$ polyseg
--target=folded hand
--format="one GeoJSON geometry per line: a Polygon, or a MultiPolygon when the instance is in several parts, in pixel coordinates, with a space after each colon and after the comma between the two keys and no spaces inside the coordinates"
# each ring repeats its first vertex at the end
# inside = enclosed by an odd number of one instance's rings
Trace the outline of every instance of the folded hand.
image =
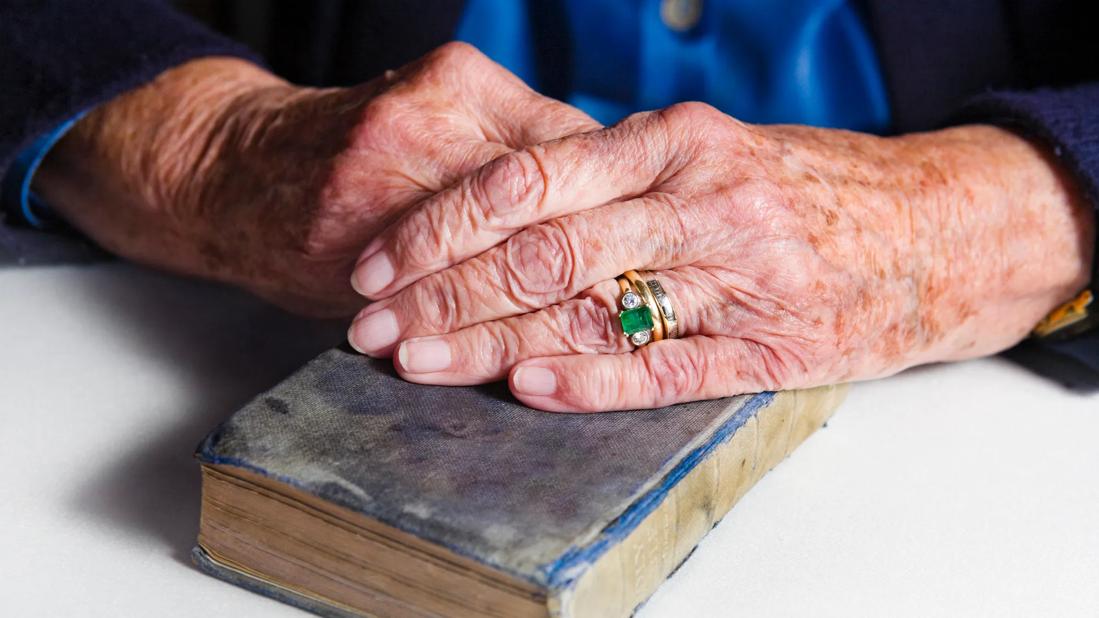
{"type": "Polygon", "coordinates": [[[469,45],[452,42],[405,67],[357,87],[317,89],[294,86],[241,59],[202,58],[165,72],[153,82],[97,108],[79,123],[51,154],[35,180],[37,190],[73,224],[111,251],[138,261],[239,284],[290,309],[314,315],[347,315],[362,305],[347,283],[357,254],[383,227],[407,209],[497,157],[518,148],[599,126],[581,111],[538,94],[469,45]]]}
{"type": "Polygon", "coordinates": [[[362,311],[349,331],[352,344],[374,356],[395,355],[399,373],[413,382],[468,385],[510,376],[511,389],[526,404],[549,410],[602,410],[646,407],[768,389],[792,388],[885,375],[919,363],[989,354],[1017,342],[1042,315],[1087,280],[1091,222],[1070,182],[1032,144],[1002,129],[974,126],[888,139],[836,130],[743,124],[702,104],[687,104],[633,116],[616,126],[527,148],[496,160],[423,203],[384,232],[361,256],[352,279],[358,291],[377,301],[362,311]],[[612,278],[629,269],[648,270],[666,288],[679,316],[680,338],[656,342],[634,350],[618,324],[620,290],[612,278]]]}

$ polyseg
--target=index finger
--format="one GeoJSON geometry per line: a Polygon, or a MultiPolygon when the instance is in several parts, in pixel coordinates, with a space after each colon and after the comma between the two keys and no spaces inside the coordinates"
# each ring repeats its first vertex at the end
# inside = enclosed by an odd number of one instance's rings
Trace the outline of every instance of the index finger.
{"type": "Polygon", "coordinates": [[[360,257],[352,277],[352,285],[361,294],[374,300],[389,296],[422,277],[443,270],[498,244],[523,228],[554,218],[642,194],[675,172],[675,147],[664,111],[637,114],[612,127],[533,146],[499,157],[473,174],[424,202],[376,238],[360,257]]]}

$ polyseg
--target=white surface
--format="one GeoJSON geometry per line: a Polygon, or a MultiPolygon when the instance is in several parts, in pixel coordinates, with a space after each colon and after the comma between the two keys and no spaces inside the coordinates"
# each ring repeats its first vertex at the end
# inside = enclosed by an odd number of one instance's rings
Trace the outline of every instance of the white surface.
{"type": "MultiPolygon", "coordinates": [[[[918,369],[887,380],[858,385],[835,418],[745,497],[640,612],[642,618],[694,616],[1099,616],[1099,397],[1073,395],[1000,359],[918,369]]],[[[343,337],[342,325],[296,321],[236,291],[118,265],[0,271],[0,402],[4,467],[0,473],[0,586],[4,616],[300,617],[306,614],[202,575],[187,560],[196,529],[200,485],[191,450],[208,429],[241,404],[343,337]]]]}

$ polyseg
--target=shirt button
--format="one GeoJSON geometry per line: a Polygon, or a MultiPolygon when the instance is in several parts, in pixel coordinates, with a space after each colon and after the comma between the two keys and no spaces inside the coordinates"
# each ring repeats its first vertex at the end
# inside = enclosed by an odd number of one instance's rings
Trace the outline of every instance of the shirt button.
{"type": "Polygon", "coordinates": [[[699,21],[702,14],[703,0],[662,0],[661,7],[661,19],[668,28],[678,32],[685,32],[695,26],[699,21]]]}

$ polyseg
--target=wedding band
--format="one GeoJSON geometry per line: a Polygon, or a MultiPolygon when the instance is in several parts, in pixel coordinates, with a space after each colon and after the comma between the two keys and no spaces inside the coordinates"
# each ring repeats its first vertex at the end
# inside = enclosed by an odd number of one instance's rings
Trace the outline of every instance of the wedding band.
{"type": "Polygon", "coordinates": [[[664,328],[664,338],[669,339],[679,338],[679,330],[678,321],[671,301],[668,295],[658,280],[651,278],[647,282],[648,288],[652,293],[659,308],[664,328]]]}
{"type": "Polygon", "coordinates": [[[621,309],[617,315],[624,334],[632,344],[638,347],[644,346],[654,340],[655,336],[654,329],[660,320],[654,320],[651,309],[641,293],[625,275],[615,277],[622,293],[619,302],[621,309]]]}

